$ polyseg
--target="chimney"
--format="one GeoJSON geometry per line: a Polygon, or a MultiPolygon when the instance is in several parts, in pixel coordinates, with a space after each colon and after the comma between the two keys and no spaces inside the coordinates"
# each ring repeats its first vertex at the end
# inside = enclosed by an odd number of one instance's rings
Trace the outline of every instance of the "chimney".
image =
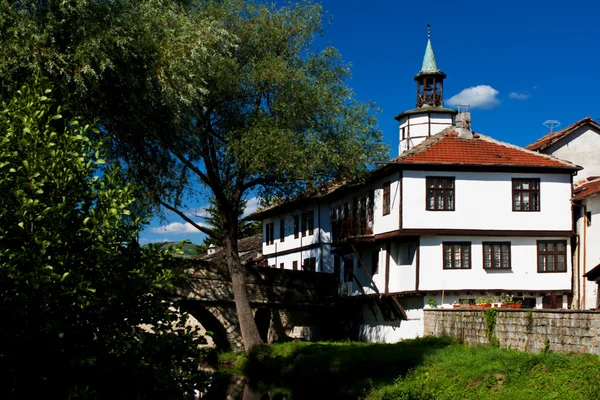
{"type": "Polygon", "coordinates": [[[458,113],[455,118],[456,130],[459,137],[470,139],[474,137],[471,129],[471,117],[469,112],[463,112],[458,113]]]}

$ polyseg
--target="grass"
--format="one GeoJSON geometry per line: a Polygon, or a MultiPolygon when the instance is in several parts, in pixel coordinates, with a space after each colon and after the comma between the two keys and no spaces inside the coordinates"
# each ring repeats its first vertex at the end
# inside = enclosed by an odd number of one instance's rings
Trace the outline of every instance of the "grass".
{"type": "Polygon", "coordinates": [[[303,397],[349,399],[365,398],[369,400],[483,399],[587,399],[600,398],[600,358],[589,355],[580,356],[557,354],[533,354],[489,347],[468,347],[449,338],[426,337],[394,344],[373,344],[350,342],[288,343],[262,346],[247,357],[225,352],[218,357],[220,362],[240,369],[258,387],[273,387],[286,388],[291,394],[303,397]]]}
{"type": "Polygon", "coordinates": [[[477,399],[600,399],[600,387],[597,383],[600,378],[600,361],[598,357],[590,355],[538,354],[524,353],[511,350],[488,347],[469,347],[465,345],[458,344],[439,350],[429,356],[422,365],[418,366],[405,376],[399,377],[394,383],[383,385],[373,390],[365,397],[369,400],[477,399]]]}

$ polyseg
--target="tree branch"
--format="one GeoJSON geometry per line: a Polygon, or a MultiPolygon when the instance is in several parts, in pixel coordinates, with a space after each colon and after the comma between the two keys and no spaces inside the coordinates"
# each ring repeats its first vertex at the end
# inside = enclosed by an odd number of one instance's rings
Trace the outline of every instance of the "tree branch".
{"type": "Polygon", "coordinates": [[[172,206],[161,200],[159,200],[159,203],[166,208],[180,216],[180,217],[200,231],[210,236],[210,237],[214,237],[216,232],[212,229],[204,227],[191,220],[189,217],[179,210],[172,206]]]}

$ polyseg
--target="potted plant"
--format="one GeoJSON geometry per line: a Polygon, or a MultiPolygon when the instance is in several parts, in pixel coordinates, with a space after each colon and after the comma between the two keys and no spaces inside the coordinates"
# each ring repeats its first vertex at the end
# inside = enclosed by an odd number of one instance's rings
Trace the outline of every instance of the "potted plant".
{"type": "Polygon", "coordinates": [[[512,295],[506,294],[508,295],[506,295],[502,297],[502,301],[501,308],[511,308],[511,305],[514,303],[512,295]]]}
{"type": "Polygon", "coordinates": [[[492,302],[490,297],[488,296],[481,296],[477,298],[477,308],[491,308],[491,306],[492,302]]]}
{"type": "Polygon", "coordinates": [[[518,300],[516,301],[511,304],[511,308],[521,308],[522,302],[521,300],[518,300]]]}
{"type": "Polygon", "coordinates": [[[437,306],[437,301],[433,298],[431,298],[428,302],[429,307],[432,308],[436,308],[437,306]]]}
{"type": "Polygon", "coordinates": [[[461,306],[461,305],[458,301],[454,301],[453,304],[453,308],[460,308],[461,306]]]}

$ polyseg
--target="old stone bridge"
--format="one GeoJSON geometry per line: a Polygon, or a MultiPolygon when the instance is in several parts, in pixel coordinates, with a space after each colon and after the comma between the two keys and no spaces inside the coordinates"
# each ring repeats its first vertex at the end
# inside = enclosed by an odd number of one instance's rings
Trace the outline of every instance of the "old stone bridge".
{"type": "MultiPolygon", "coordinates": [[[[247,286],[250,302],[261,337],[266,342],[271,342],[292,339],[313,340],[323,338],[333,338],[345,334],[339,325],[345,317],[339,313],[336,278],[331,274],[315,273],[268,268],[255,265],[246,265],[247,277],[247,286]]],[[[214,260],[187,260],[189,279],[178,291],[180,306],[198,320],[206,330],[210,331],[216,345],[220,348],[236,350],[241,348],[241,339],[229,274],[225,265],[214,260]]],[[[348,313],[349,317],[357,313],[348,313]]]]}

